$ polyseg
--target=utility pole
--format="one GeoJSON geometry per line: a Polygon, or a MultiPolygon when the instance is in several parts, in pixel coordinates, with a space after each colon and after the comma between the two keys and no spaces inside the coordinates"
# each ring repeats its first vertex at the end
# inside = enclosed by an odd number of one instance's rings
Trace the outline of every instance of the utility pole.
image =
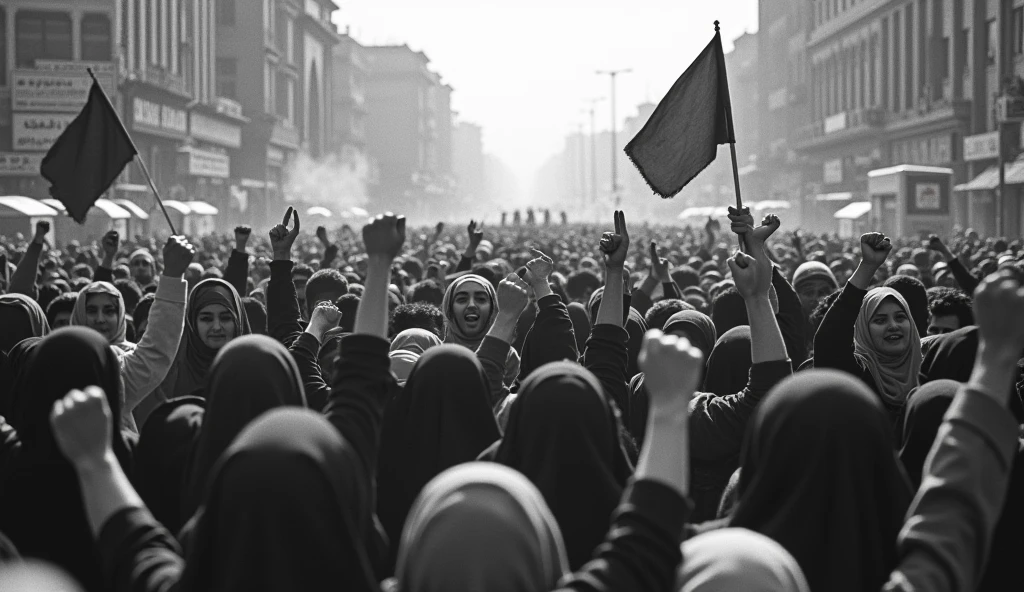
{"type": "Polygon", "coordinates": [[[590,127],[591,153],[591,201],[592,205],[596,205],[597,201],[597,154],[596,131],[595,104],[604,100],[603,98],[595,98],[585,101],[589,103],[590,127]]]}
{"type": "Polygon", "coordinates": [[[620,205],[620,197],[618,192],[617,175],[617,143],[616,96],[616,77],[620,74],[632,73],[632,69],[620,69],[618,70],[598,70],[597,75],[610,75],[611,91],[610,95],[611,107],[611,136],[610,140],[611,150],[611,189],[612,195],[615,199],[616,208],[620,205]]]}
{"type": "Polygon", "coordinates": [[[582,207],[586,202],[586,170],[585,161],[586,151],[585,147],[584,124],[582,120],[578,124],[577,149],[577,157],[579,165],[579,205],[582,207]]]}

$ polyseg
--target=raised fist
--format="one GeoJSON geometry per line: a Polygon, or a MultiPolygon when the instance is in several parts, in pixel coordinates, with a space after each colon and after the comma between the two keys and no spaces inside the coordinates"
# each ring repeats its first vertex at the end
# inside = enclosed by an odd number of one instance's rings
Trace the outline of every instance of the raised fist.
{"type": "Polygon", "coordinates": [[[170,236],[163,249],[164,275],[170,277],[182,278],[184,274],[195,255],[195,249],[187,240],[184,236],[170,236]]]}
{"type": "Polygon", "coordinates": [[[362,229],[363,239],[367,254],[371,256],[380,255],[393,259],[398,255],[404,243],[406,221],[404,216],[396,216],[389,212],[372,218],[362,229]]]}

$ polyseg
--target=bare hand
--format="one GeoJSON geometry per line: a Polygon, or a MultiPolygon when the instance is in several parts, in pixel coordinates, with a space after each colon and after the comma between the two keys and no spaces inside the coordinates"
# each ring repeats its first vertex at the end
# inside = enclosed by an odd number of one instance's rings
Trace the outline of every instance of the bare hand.
{"type": "Polygon", "coordinates": [[[780,219],[775,214],[769,214],[764,217],[760,226],[754,228],[754,218],[745,206],[741,211],[729,206],[729,217],[732,231],[739,235],[744,242],[748,253],[755,254],[758,249],[763,249],[766,241],[781,225],[780,219]]]}
{"type": "Polygon", "coordinates": [[[362,229],[363,241],[368,256],[383,255],[393,260],[401,250],[405,237],[406,220],[404,216],[396,216],[389,212],[371,219],[362,229]]]}
{"type": "Polygon", "coordinates": [[[727,261],[737,290],[746,301],[760,297],[768,297],[771,286],[771,267],[765,261],[761,261],[745,253],[738,252],[727,261]]]}
{"type": "Polygon", "coordinates": [[[184,236],[172,236],[168,238],[163,250],[164,271],[163,276],[180,278],[182,277],[195,256],[195,249],[187,240],[184,236]]]}
{"type": "Polygon", "coordinates": [[[1024,289],[1015,274],[1008,270],[1002,270],[985,278],[974,292],[973,312],[982,339],[987,346],[991,346],[997,351],[1010,352],[1015,360],[1024,346],[1024,289]]]}
{"type": "Polygon", "coordinates": [[[860,242],[862,257],[862,263],[870,268],[877,269],[883,265],[892,249],[891,240],[880,233],[873,232],[862,235],[860,242]]]}
{"type": "Polygon", "coordinates": [[[529,304],[529,287],[524,280],[515,273],[511,273],[499,283],[497,292],[498,306],[499,313],[511,316],[518,318],[529,304]]]}
{"type": "Polygon", "coordinates": [[[36,221],[35,232],[32,242],[42,245],[46,242],[46,236],[50,229],[50,222],[45,220],[36,221]]]}
{"type": "Polygon", "coordinates": [[[539,250],[531,248],[531,252],[535,257],[526,263],[527,272],[527,281],[531,284],[547,283],[549,277],[554,270],[553,260],[545,254],[539,250]]]}
{"type": "Polygon", "coordinates": [[[471,220],[467,227],[467,231],[469,239],[469,245],[468,243],[467,253],[471,254],[475,254],[477,248],[483,239],[482,222],[479,226],[475,220],[471,220]]]}
{"type": "Polygon", "coordinates": [[[939,236],[932,234],[929,238],[927,246],[929,249],[938,253],[948,259],[952,257],[952,255],[939,236]]]}
{"type": "Polygon", "coordinates": [[[72,465],[79,469],[100,464],[106,458],[112,455],[111,444],[112,421],[110,408],[103,390],[96,386],[89,386],[83,391],[75,389],[71,391],[63,398],[56,401],[50,415],[50,421],[54,437],[59,448],[72,465]]]}
{"type": "Polygon", "coordinates": [[[444,222],[438,222],[435,228],[435,236],[438,236],[442,234],[445,228],[445,226],[444,222]]]}
{"type": "Polygon", "coordinates": [[[291,260],[291,248],[299,233],[300,229],[300,222],[297,210],[289,206],[281,223],[270,230],[270,237],[273,254],[275,260],[291,260]],[[293,219],[294,226],[290,231],[288,228],[289,219],[293,219]]]}
{"type": "Polygon", "coordinates": [[[600,247],[604,257],[606,267],[613,268],[622,268],[628,253],[629,243],[629,237],[624,216],[624,212],[617,210],[614,214],[614,224],[615,229],[614,233],[609,232],[605,232],[600,242],[600,247]]]}
{"type": "Polygon", "coordinates": [[[248,241],[251,235],[252,229],[250,226],[244,225],[240,225],[235,227],[234,231],[235,249],[241,252],[244,252],[248,241]]]}
{"type": "Polygon", "coordinates": [[[658,281],[663,283],[671,281],[670,272],[670,267],[667,259],[659,257],[657,249],[657,243],[651,240],[650,247],[651,273],[658,281]]]}
{"type": "Polygon", "coordinates": [[[341,318],[341,312],[332,302],[326,301],[318,302],[311,315],[309,324],[305,332],[312,334],[317,340],[322,342],[323,336],[325,332],[337,326],[341,318]]]}
{"type": "Polygon", "coordinates": [[[109,230],[103,237],[101,241],[105,261],[112,262],[119,248],[119,233],[115,230],[109,230]]]}
{"type": "Polygon", "coordinates": [[[680,408],[685,410],[701,376],[704,363],[701,351],[691,345],[686,338],[664,333],[654,328],[645,334],[638,360],[639,367],[644,373],[644,382],[650,397],[650,404],[653,410],[669,408],[680,408]]]}
{"type": "Polygon", "coordinates": [[[318,226],[316,230],[316,236],[318,239],[325,247],[330,245],[330,243],[326,228],[323,226],[318,226]]]}

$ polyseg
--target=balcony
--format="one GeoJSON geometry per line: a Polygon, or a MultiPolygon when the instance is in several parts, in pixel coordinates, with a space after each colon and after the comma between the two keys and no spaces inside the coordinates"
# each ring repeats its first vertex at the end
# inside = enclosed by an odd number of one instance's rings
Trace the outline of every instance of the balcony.
{"type": "Polygon", "coordinates": [[[932,126],[939,127],[969,121],[971,116],[971,100],[951,100],[947,99],[929,100],[925,97],[921,97],[915,110],[905,110],[898,113],[890,113],[887,131],[897,132],[925,126],[932,126]]]}

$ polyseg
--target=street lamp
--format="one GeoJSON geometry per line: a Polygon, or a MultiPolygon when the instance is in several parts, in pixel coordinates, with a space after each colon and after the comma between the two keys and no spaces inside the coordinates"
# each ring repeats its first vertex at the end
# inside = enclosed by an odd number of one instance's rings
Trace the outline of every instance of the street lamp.
{"type": "Polygon", "coordinates": [[[621,74],[631,73],[633,69],[619,69],[617,70],[598,70],[595,74],[602,75],[609,75],[611,86],[611,139],[610,143],[611,147],[611,191],[616,200],[616,206],[619,206],[619,200],[617,180],[617,150],[616,141],[617,135],[616,130],[617,126],[616,117],[616,75],[621,74]]]}
{"type": "Polygon", "coordinates": [[[604,100],[603,97],[586,100],[585,102],[589,103],[590,126],[591,146],[591,198],[592,204],[597,204],[597,168],[596,131],[595,104],[604,100]]]}

